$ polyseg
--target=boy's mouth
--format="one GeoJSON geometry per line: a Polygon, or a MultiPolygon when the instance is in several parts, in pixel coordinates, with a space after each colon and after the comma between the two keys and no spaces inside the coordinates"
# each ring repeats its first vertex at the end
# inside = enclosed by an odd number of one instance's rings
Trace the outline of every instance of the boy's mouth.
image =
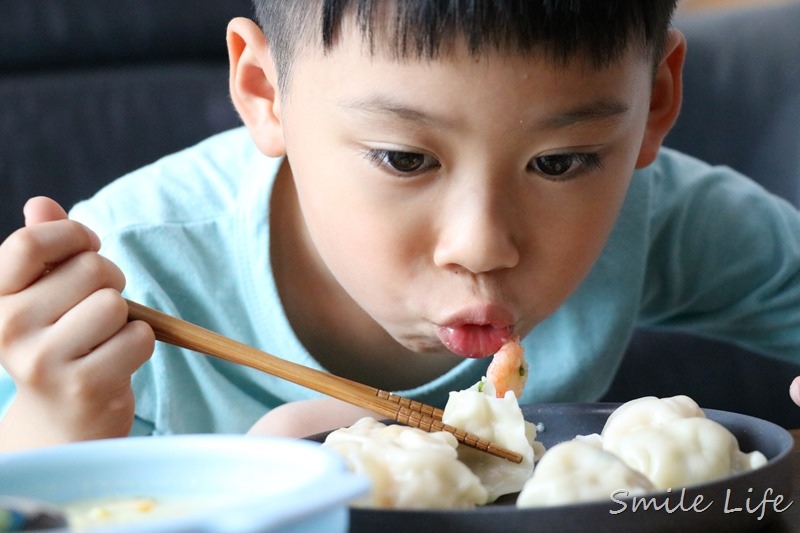
{"type": "Polygon", "coordinates": [[[508,326],[501,327],[488,324],[463,324],[456,326],[439,326],[437,333],[440,339],[447,349],[459,356],[470,358],[480,358],[490,356],[497,352],[512,335],[512,328],[508,326]]]}

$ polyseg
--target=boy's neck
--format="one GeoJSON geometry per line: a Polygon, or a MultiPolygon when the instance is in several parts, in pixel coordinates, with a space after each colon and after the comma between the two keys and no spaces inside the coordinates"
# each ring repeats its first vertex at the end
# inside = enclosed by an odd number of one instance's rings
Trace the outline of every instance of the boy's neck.
{"type": "Polygon", "coordinates": [[[412,352],[398,343],[362,309],[356,304],[329,273],[311,245],[300,211],[289,165],[285,161],[276,177],[272,193],[270,218],[271,244],[270,253],[276,286],[288,319],[297,337],[313,357],[324,367],[332,373],[386,390],[401,390],[417,387],[441,375],[456,365],[461,359],[412,352]]]}

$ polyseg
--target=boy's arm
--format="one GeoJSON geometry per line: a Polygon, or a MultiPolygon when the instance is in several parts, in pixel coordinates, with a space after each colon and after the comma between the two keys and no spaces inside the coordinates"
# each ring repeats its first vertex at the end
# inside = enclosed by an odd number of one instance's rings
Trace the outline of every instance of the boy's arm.
{"type": "Polygon", "coordinates": [[[15,396],[0,423],[0,452],[83,440],[127,435],[133,422],[134,400],[130,384],[131,375],[152,354],[154,343],[153,331],[144,323],[127,323],[127,307],[120,293],[125,283],[123,274],[116,266],[98,253],[100,243],[95,234],[79,223],[69,220],[61,207],[50,199],[38,198],[29,201],[25,208],[26,227],[12,234],[0,247],[0,364],[15,383],[15,396]]]}
{"type": "Polygon", "coordinates": [[[325,397],[287,403],[269,411],[247,432],[251,435],[265,435],[301,438],[351,425],[361,418],[366,417],[371,417],[379,420],[385,417],[334,398],[325,397]]]}
{"type": "MultiPolygon", "coordinates": [[[[670,197],[669,193],[658,194],[659,204],[667,204],[660,212],[670,214],[654,226],[647,281],[642,303],[642,315],[647,326],[674,328],[736,343],[754,351],[800,364],[800,212],[783,200],[767,193],[753,182],[731,170],[719,167],[700,167],[702,173],[693,175],[689,166],[687,194],[670,197]]],[[[790,396],[800,406],[800,376],[791,384],[790,396]]]]}
{"type": "Polygon", "coordinates": [[[689,166],[683,184],[673,186],[679,194],[659,189],[653,193],[658,212],[662,215],[653,226],[644,291],[641,300],[640,315],[644,325],[687,331],[739,344],[753,351],[800,363],[800,213],[785,201],[767,193],[751,181],[729,169],[689,166]]]}

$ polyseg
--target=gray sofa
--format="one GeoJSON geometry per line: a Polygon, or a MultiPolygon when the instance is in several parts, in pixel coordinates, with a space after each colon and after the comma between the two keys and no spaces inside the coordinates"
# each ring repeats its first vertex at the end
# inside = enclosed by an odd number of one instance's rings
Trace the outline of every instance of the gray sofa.
{"type": "Polygon", "coordinates": [[[30,195],[47,194],[68,205],[84,198],[115,177],[239,123],[228,96],[225,36],[227,20],[240,15],[251,16],[250,0],[4,0],[0,5],[0,199],[0,239],[22,223],[21,206],[30,195]]]}
{"type": "MultiPolygon", "coordinates": [[[[227,96],[227,70],[224,38],[226,21],[233,16],[251,14],[250,0],[36,0],[3,0],[0,15],[0,240],[22,223],[21,206],[32,195],[47,194],[68,205],[91,194],[109,180],[175,150],[239,123],[227,96]]],[[[689,40],[684,111],[667,144],[715,163],[727,164],[742,171],[771,190],[800,206],[800,31],[800,3],[779,7],[742,10],[677,20],[689,40]]],[[[642,395],[692,394],[702,405],[748,413],[794,427],[800,426],[800,410],[791,403],[786,392],[791,377],[800,373],[800,366],[756,357],[737,347],[679,333],[638,331],[618,377],[604,399],[619,401],[642,395]]]]}

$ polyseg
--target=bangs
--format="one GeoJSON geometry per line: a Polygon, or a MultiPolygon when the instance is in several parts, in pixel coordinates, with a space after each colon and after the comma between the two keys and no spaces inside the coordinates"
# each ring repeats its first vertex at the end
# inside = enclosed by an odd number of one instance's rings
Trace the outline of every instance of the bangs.
{"type": "Polygon", "coordinates": [[[380,51],[398,59],[435,59],[457,45],[465,45],[471,54],[508,53],[541,53],[555,62],[566,63],[578,56],[597,67],[608,65],[631,48],[639,49],[657,65],[663,53],[676,0],[253,0],[257,19],[268,40],[278,71],[279,82],[283,90],[288,86],[292,64],[301,49],[315,48],[330,52],[342,37],[344,25],[353,25],[370,53],[380,51]]]}
{"type": "Polygon", "coordinates": [[[452,46],[463,42],[472,55],[495,52],[529,53],[533,51],[543,52],[552,60],[564,63],[579,55],[587,58],[596,66],[606,65],[618,58],[632,45],[659,59],[666,40],[666,33],[676,1],[640,0],[543,0],[538,2],[530,0],[451,0],[447,1],[425,0],[322,0],[322,41],[326,51],[335,46],[345,19],[352,17],[370,51],[374,52],[378,46],[398,59],[435,59],[452,46]]]}

